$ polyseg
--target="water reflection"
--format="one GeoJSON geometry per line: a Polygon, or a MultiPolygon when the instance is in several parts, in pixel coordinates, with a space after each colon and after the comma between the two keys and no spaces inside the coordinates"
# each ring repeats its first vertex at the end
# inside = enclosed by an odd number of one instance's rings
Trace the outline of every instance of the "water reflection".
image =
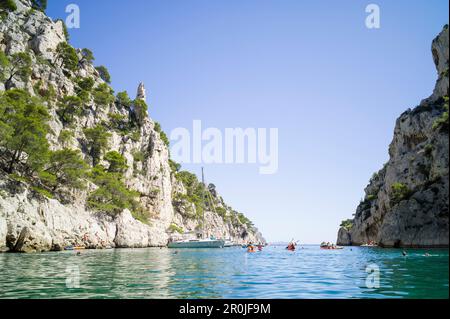
{"type": "Polygon", "coordinates": [[[34,254],[0,254],[0,298],[6,298],[448,298],[448,250],[432,250],[429,257],[424,250],[409,250],[407,258],[401,255],[401,251],[393,249],[360,248],[346,249],[339,251],[324,251],[315,246],[307,246],[295,252],[288,252],[282,247],[268,247],[262,252],[250,254],[240,248],[190,250],[186,249],[172,250],[160,248],[83,251],[80,256],[73,252],[34,254]],[[366,285],[367,265],[375,265],[379,270],[379,287],[369,289],[366,285]],[[73,269],[79,272],[79,286],[67,285],[68,277],[73,269]]]}

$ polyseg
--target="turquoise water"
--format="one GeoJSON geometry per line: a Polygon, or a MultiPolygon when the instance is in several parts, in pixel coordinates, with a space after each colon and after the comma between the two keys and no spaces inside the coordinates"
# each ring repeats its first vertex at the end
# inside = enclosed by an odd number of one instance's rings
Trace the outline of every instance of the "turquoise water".
{"type": "Polygon", "coordinates": [[[403,257],[400,250],[356,247],[333,251],[322,250],[317,246],[308,246],[291,253],[280,246],[265,248],[263,252],[250,254],[241,248],[185,250],[174,250],[153,248],[145,249],[98,250],[84,251],[78,257],[74,251],[36,254],[0,254],[0,298],[449,298],[449,250],[407,250],[408,255],[403,257]],[[377,288],[376,272],[372,272],[368,280],[367,266],[371,269],[379,269],[379,287],[377,288]],[[366,281],[372,286],[367,288],[366,281]]]}

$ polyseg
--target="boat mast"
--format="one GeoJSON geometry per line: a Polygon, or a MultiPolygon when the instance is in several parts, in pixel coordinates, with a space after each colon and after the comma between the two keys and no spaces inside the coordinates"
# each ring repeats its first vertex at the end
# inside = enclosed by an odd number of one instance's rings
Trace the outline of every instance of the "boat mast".
{"type": "Polygon", "coordinates": [[[204,239],[205,229],[205,211],[206,207],[205,202],[205,195],[204,190],[206,186],[205,184],[204,173],[204,169],[202,166],[202,186],[203,184],[202,191],[202,203],[203,207],[202,218],[202,239],[204,239]]]}

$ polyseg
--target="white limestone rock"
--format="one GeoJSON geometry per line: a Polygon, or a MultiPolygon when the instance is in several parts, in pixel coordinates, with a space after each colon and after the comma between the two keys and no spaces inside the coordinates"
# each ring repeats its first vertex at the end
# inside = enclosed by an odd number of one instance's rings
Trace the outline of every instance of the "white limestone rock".
{"type": "MultiPolygon", "coordinates": [[[[160,133],[155,131],[155,123],[148,117],[139,119],[139,138],[133,138],[111,128],[110,132],[109,149],[119,152],[126,158],[128,167],[125,176],[125,182],[128,187],[140,193],[140,204],[149,214],[148,224],[139,222],[133,218],[129,211],[125,211],[114,218],[105,214],[90,212],[86,206],[88,194],[97,187],[90,182],[84,191],[73,192],[70,199],[63,196],[49,199],[36,195],[27,184],[20,184],[13,188],[7,174],[0,175],[0,190],[7,194],[0,198],[0,247],[2,243],[2,231],[6,222],[7,232],[4,240],[9,248],[24,252],[59,250],[67,246],[84,246],[88,248],[116,247],[141,247],[166,245],[169,238],[168,230],[172,222],[180,216],[174,212],[173,201],[173,194],[183,186],[174,178],[169,165],[169,149],[160,138],[160,133]],[[136,162],[133,155],[138,150],[145,156],[142,161],[136,162]]],[[[11,87],[27,89],[34,96],[34,87],[39,81],[46,90],[52,85],[58,97],[76,95],[76,78],[93,78],[96,87],[104,82],[93,65],[87,62],[82,63],[76,72],[61,69],[59,61],[55,61],[55,50],[58,44],[65,40],[62,22],[54,22],[43,13],[35,10],[31,10],[31,2],[27,0],[16,0],[19,9],[8,14],[7,18],[0,22],[0,48],[8,55],[18,52],[29,52],[32,59],[32,74],[28,81],[14,80],[11,87]]],[[[65,127],[58,116],[55,105],[49,105],[50,121],[48,122],[51,132],[47,137],[52,151],[67,147],[80,150],[83,157],[90,164],[92,160],[83,130],[94,127],[101,123],[108,123],[110,115],[120,115],[130,120],[131,110],[117,104],[98,106],[92,99],[83,106],[83,114],[75,118],[72,128],[65,127]],[[62,145],[57,138],[63,129],[72,129],[74,136],[66,145],[62,145]]],[[[218,216],[211,215],[208,219],[212,232],[216,234],[223,233],[239,236],[247,231],[242,225],[234,226],[223,222],[218,216]]],[[[147,97],[144,85],[140,83],[137,92],[137,98],[146,101],[147,97]]],[[[195,223],[185,220],[189,227],[196,227],[195,223]]],[[[0,92],[6,88],[0,84],[0,92]]]]}
{"type": "Polygon", "coordinates": [[[439,75],[434,92],[430,98],[423,100],[419,106],[412,110],[408,110],[401,115],[396,122],[393,139],[389,148],[390,159],[385,165],[371,180],[365,190],[366,196],[357,208],[352,229],[348,232],[340,228],[338,235],[338,245],[358,245],[372,241],[376,242],[385,247],[448,247],[449,241],[449,150],[448,127],[433,128],[433,124],[442,116],[445,111],[443,97],[448,95],[448,61],[449,57],[448,44],[448,27],[445,28],[433,42],[432,47],[433,58],[439,75]],[[397,183],[404,185],[406,192],[401,200],[395,200],[393,193],[393,186],[397,183]]]}
{"type": "Polygon", "coordinates": [[[7,250],[6,240],[7,234],[7,224],[6,219],[2,216],[0,214],[0,252],[3,252],[7,250]]]}
{"type": "Polygon", "coordinates": [[[117,247],[124,248],[140,248],[149,246],[149,228],[145,225],[138,221],[133,218],[129,210],[126,210],[118,216],[116,220],[117,228],[116,237],[114,241],[117,247]]]}

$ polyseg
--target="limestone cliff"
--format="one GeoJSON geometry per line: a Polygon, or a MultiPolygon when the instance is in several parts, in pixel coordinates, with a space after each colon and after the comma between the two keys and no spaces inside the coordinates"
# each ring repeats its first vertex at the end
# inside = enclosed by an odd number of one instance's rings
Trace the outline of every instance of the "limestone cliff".
{"type": "MultiPolygon", "coordinates": [[[[0,95],[10,90],[22,89],[42,100],[50,115],[48,122],[50,133],[46,136],[50,149],[54,151],[66,148],[80,151],[84,160],[92,168],[95,162],[91,144],[86,136],[86,130],[101,126],[109,132],[106,151],[115,151],[125,158],[124,182],[129,190],[137,194],[140,210],[136,212],[126,209],[116,214],[107,214],[99,210],[93,210],[87,203],[90,194],[100,187],[87,178],[85,189],[74,189],[60,185],[52,193],[37,191],[25,177],[6,171],[5,166],[9,156],[0,142],[0,238],[0,251],[8,250],[25,252],[59,250],[70,245],[98,248],[109,246],[116,247],[142,247],[166,245],[173,233],[199,229],[199,206],[194,205],[180,174],[171,161],[166,139],[158,124],[147,115],[145,90],[143,84],[139,85],[138,95],[135,101],[125,101],[116,97],[110,98],[112,91],[102,77],[101,71],[95,68],[84,50],[76,50],[78,64],[74,67],[65,67],[64,58],[59,51],[61,43],[67,43],[64,22],[53,21],[42,12],[31,8],[31,0],[14,0],[17,6],[14,10],[0,9],[0,51],[6,59],[17,53],[27,53],[31,59],[30,74],[11,77],[0,81],[0,95]],[[59,108],[63,98],[81,96],[83,102],[69,123],[65,121],[59,108]],[[83,95],[80,87],[92,80],[92,94],[83,95]]],[[[234,211],[220,200],[220,214],[210,203],[205,214],[205,224],[201,226],[211,235],[230,238],[238,242],[252,241],[264,242],[262,236],[244,216],[234,211]]],[[[97,164],[107,164],[103,156],[97,164]]]]}
{"type": "Polygon", "coordinates": [[[341,245],[358,245],[373,241],[384,247],[447,247],[449,242],[449,147],[448,100],[449,78],[448,80],[449,58],[448,25],[432,42],[432,54],[438,73],[438,79],[433,94],[418,106],[403,113],[396,121],[394,136],[389,148],[390,159],[379,172],[375,173],[365,190],[365,199],[358,205],[353,221],[347,221],[345,226],[339,230],[337,242],[341,245]]]}

